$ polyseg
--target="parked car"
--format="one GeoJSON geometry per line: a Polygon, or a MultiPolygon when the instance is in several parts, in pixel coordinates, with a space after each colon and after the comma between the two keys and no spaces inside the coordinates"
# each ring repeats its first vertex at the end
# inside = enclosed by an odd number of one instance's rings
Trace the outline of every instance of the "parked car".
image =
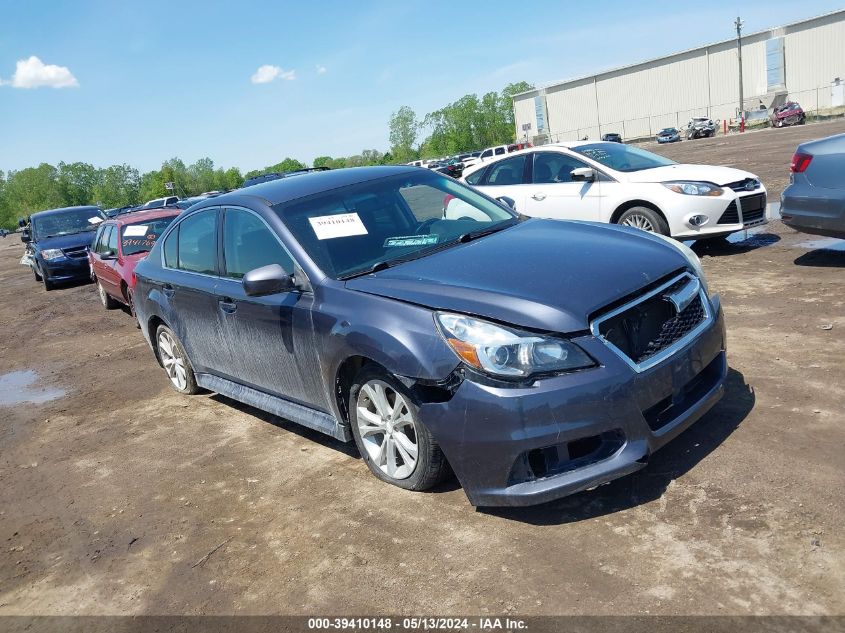
{"type": "Polygon", "coordinates": [[[681,141],[680,133],[678,129],[673,127],[665,128],[657,133],[656,139],[659,144],[677,142],[681,141]]]}
{"type": "Polygon", "coordinates": [[[770,117],[772,127],[781,127],[804,124],[806,118],[805,113],[798,103],[790,101],[775,109],[772,113],[770,117]]]}
{"type": "Polygon", "coordinates": [[[601,136],[602,141],[610,142],[623,143],[623,140],[620,134],[616,133],[607,133],[601,136]]]}
{"type": "Polygon", "coordinates": [[[129,212],[129,211],[137,209],[137,207],[130,205],[128,205],[123,207],[106,209],[103,213],[109,218],[116,217],[116,216],[129,212]]]}
{"type": "Polygon", "coordinates": [[[5,238],[8,234],[9,232],[5,229],[0,229],[0,237],[1,237],[5,238]]]}
{"type": "Polygon", "coordinates": [[[174,206],[180,199],[176,196],[167,196],[167,197],[155,199],[148,201],[140,208],[145,210],[152,209],[162,208],[168,206],[174,206]]]}
{"type": "Polygon", "coordinates": [[[715,136],[717,127],[717,123],[708,117],[693,117],[688,123],[686,130],[686,136],[687,140],[702,138],[706,138],[715,136]]]}
{"type": "Polygon", "coordinates": [[[801,232],[845,239],[845,170],[845,133],[799,145],[791,161],[791,179],[781,198],[781,218],[783,223],[801,232]]]}
{"type": "MultiPolygon", "coordinates": [[[[489,196],[511,199],[516,210],[526,215],[557,219],[585,220],[627,225],[682,239],[697,239],[723,237],[733,232],[766,223],[766,189],[756,176],[748,172],[728,167],[678,164],[666,158],[630,145],[602,142],[570,142],[547,145],[515,153],[494,161],[465,170],[463,180],[489,196]]],[[[462,210],[452,210],[451,203],[444,214],[448,219],[462,210]]]]}
{"type": "Polygon", "coordinates": [[[95,282],[101,302],[106,309],[114,309],[124,304],[134,311],[135,268],[138,262],[146,256],[164,230],[182,211],[177,207],[166,207],[161,209],[142,211],[122,216],[103,222],[97,230],[88,253],[91,280],[95,282]]]}
{"type": "Polygon", "coordinates": [[[205,388],[355,444],[377,478],[408,490],[427,490],[453,470],[473,505],[524,505],[542,502],[601,484],[644,467],[649,455],[693,423],[721,397],[727,369],[723,317],[718,296],[709,296],[696,255],[679,242],[623,227],[529,219],[450,178],[414,167],[369,167],[317,173],[265,183],[198,204],[173,222],[137,269],[136,312],[140,327],[175,390],[187,394],[205,388]],[[476,210],[480,219],[442,219],[442,199],[450,194],[476,210]]]}
{"type": "Polygon", "coordinates": [[[455,158],[447,161],[442,161],[436,166],[432,168],[436,171],[457,179],[460,178],[464,170],[464,164],[455,158]]]}
{"type": "Polygon", "coordinates": [[[43,211],[31,215],[28,222],[21,220],[22,228],[21,239],[26,245],[24,258],[28,259],[36,281],[42,282],[46,291],[53,290],[59,282],[88,279],[87,251],[91,241],[91,233],[107,218],[97,206],[77,206],[43,211]]]}

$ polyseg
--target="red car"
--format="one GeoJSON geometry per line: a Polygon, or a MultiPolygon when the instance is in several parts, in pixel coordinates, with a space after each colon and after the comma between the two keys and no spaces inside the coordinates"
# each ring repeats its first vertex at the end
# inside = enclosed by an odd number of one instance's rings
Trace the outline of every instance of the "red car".
{"type": "Polygon", "coordinates": [[[781,127],[795,125],[800,125],[805,123],[805,114],[799,103],[790,101],[775,109],[771,116],[772,127],[781,127]]]}
{"type": "Polygon", "coordinates": [[[136,281],[134,271],[138,262],[146,256],[164,230],[183,211],[177,208],[163,208],[154,210],[129,213],[103,222],[97,231],[88,254],[92,280],[97,284],[97,288],[101,301],[106,309],[113,309],[122,304],[127,305],[134,315],[133,296],[136,281]]]}

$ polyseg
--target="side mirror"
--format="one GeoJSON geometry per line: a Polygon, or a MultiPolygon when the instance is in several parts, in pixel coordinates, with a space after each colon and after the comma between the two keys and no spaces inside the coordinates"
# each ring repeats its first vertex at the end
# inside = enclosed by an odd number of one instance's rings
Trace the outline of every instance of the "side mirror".
{"type": "Polygon", "coordinates": [[[25,218],[22,217],[18,219],[18,223],[19,227],[23,228],[24,227],[27,225],[27,222],[25,218]]]}
{"type": "Polygon", "coordinates": [[[496,200],[508,206],[513,210],[515,209],[515,201],[511,198],[506,196],[496,197],[496,200]]]}
{"type": "Polygon", "coordinates": [[[31,236],[29,231],[25,229],[21,232],[21,236],[20,238],[23,243],[27,243],[31,242],[31,236]]]}
{"type": "Polygon", "coordinates": [[[245,274],[242,280],[244,291],[247,296],[261,296],[290,291],[295,288],[293,277],[285,272],[285,271],[279,264],[272,264],[249,271],[245,274]]]}
{"type": "Polygon", "coordinates": [[[593,182],[596,178],[596,173],[594,169],[587,167],[573,169],[570,173],[571,180],[575,182],[593,182]]]}
{"type": "Polygon", "coordinates": [[[110,249],[101,253],[100,254],[100,258],[103,260],[112,260],[116,259],[116,255],[115,251],[110,249]]]}

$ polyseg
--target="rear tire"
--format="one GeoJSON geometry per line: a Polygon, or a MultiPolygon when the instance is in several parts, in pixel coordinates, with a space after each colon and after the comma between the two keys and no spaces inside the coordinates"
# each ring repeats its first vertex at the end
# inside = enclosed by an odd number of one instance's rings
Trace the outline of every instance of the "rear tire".
{"type": "Polygon", "coordinates": [[[370,470],[378,479],[407,490],[420,491],[429,489],[445,479],[451,473],[444,454],[434,438],[420,419],[417,406],[409,390],[391,375],[379,367],[370,365],[364,367],[357,375],[350,390],[348,404],[351,430],[360,454],[370,470]]]}
{"type": "Polygon", "coordinates": [[[617,224],[631,227],[668,236],[671,234],[667,223],[660,213],[650,208],[642,206],[637,206],[629,209],[622,213],[618,219],[617,224]]]}
{"type": "Polygon", "coordinates": [[[118,307],[119,303],[112,297],[108,294],[102,286],[101,282],[97,279],[96,284],[99,297],[102,304],[106,310],[112,310],[118,307]]]}
{"type": "Polygon", "coordinates": [[[181,394],[192,395],[200,392],[192,366],[181,344],[172,330],[164,325],[160,325],[156,332],[156,353],[170,380],[171,386],[181,394]]]}

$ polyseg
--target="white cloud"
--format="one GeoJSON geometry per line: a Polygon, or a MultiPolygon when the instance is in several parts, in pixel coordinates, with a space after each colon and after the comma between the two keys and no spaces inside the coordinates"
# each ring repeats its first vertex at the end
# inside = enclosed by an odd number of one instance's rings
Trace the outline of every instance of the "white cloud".
{"type": "Polygon", "coordinates": [[[33,56],[17,61],[16,70],[10,82],[6,82],[17,88],[28,89],[42,87],[63,88],[76,87],[80,84],[67,67],[45,64],[37,56],[33,56]]]}
{"type": "Polygon", "coordinates": [[[285,71],[281,67],[272,65],[261,65],[251,77],[251,82],[255,84],[262,84],[269,83],[277,79],[288,80],[296,80],[295,70],[285,71]]]}
{"type": "Polygon", "coordinates": [[[317,74],[324,74],[328,71],[326,67],[319,64],[316,65],[316,70],[317,74]]]}

